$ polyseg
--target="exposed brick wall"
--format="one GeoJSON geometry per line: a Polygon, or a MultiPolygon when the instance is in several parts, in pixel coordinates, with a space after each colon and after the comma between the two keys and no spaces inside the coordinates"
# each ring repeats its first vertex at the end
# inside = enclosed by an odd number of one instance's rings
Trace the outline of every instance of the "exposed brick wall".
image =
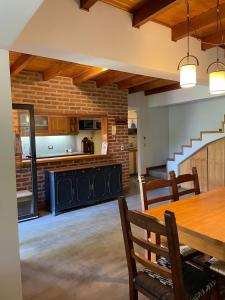
{"type": "MultiPolygon", "coordinates": [[[[12,77],[12,98],[14,103],[22,103],[33,104],[36,111],[41,111],[46,113],[50,112],[54,112],[58,114],[66,113],[73,114],[106,114],[108,117],[108,151],[111,156],[106,158],[99,158],[67,162],[53,163],[38,166],[38,193],[39,201],[44,200],[44,170],[53,167],[59,167],[71,165],[85,165],[93,163],[103,163],[112,162],[121,163],[123,167],[123,185],[124,189],[128,189],[128,181],[129,177],[128,172],[128,139],[127,126],[123,125],[117,126],[117,132],[116,141],[112,137],[112,127],[115,123],[115,117],[127,118],[128,104],[127,91],[118,90],[116,86],[110,86],[103,88],[96,88],[95,82],[87,82],[78,87],[73,85],[71,78],[63,77],[57,77],[47,82],[43,81],[41,73],[35,72],[27,72],[22,72],[15,77],[12,77]],[[120,148],[122,143],[126,149],[122,152],[120,148]]],[[[17,186],[18,190],[30,188],[31,181],[29,177],[29,169],[17,169],[17,186]]]]}

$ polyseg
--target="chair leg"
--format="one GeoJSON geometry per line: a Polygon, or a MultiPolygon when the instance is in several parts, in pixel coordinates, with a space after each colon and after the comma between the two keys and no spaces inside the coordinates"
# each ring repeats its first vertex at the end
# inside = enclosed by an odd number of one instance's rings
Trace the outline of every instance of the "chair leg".
{"type": "Polygon", "coordinates": [[[134,285],[135,284],[130,284],[130,292],[129,290],[130,294],[130,300],[138,300],[138,292],[134,285]]]}

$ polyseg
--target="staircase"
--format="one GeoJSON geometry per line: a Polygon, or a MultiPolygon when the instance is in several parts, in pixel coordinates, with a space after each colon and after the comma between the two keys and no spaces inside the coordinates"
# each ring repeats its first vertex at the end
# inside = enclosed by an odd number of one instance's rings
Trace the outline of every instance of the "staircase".
{"type": "Polygon", "coordinates": [[[222,123],[222,127],[217,131],[201,131],[200,133],[200,137],[198,138],[192,138],[189,145],[182,145],[181,147],[181,151],[179,152],[174,152],[173,157],[168,159],[167,162],[167,175],[170,171],[174,170],[177,175],[178,175],[178,170],[179,164],[191,156],[196,152],[206,145],[212,142],[225,137],[225,128],[224,130],[225,122],[225,117],[224,115],[224,120],[222,123]]]}

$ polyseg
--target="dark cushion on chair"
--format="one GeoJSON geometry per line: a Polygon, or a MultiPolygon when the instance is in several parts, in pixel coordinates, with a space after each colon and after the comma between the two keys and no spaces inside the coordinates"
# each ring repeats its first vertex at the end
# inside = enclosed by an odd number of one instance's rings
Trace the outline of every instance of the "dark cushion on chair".
{"type": "Polygon", "coordinates": [[[139,271],[135,279],[135,284],[142,289],[143,289],[150,295],[156,298],[156,299],[165,300],[174,300],[173,292],[172,288],[161,283],[158,279],[150,277],[146,272],[142,271],[139,271]]]}
{"type": "MultiPolygon", "coordinates": [[[[198,300],[204,295],[208,292],[216,285],[216,281],[212,279],[211,275],[209,273],[201,271],[191,266],[184,263],[183,268],[184,281],[185,291],[188,300],[198,300]]],[[[174,299],[173,290],[170,284],[170,281],[157,274],[154,277],[154,273],[145,270],[138,273],[135,279],[136,285],[141,288],[148,292],[148,294],[160,300],[169,300],[174,299]]]]}
{"type": "Polygon", "coordinates": [[[189,298],[188,299],[194,300],[198,300],[199,299],[213,288],[215,287],[216,283],[216,282],[212,277],[209,272],[205,271],[202,271],[191,266],[186,264],[183,264],[184,283],[186,292],[189,298]]]}

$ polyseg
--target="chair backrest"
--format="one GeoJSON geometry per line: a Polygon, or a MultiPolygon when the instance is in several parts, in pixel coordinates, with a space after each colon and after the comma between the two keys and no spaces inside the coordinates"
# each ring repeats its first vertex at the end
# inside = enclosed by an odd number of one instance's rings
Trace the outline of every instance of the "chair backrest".
{"type": "Polygon", "coordinates": [[[147,182],[145,182],[145,180],[144,176],[139,176],[139,184],[141,197],[142,211],[149,209],[150,205],[170,200],[173,201],[175,200],[173,193],[172,183],[174,183],[170,180],[164,180],[158,179],[160,180],[154,180],[147,182]],[[162,189],[164,188],[168,188],[168,194],[164,196],[153,198],[148,198],[148,192],[150,192],[158,189],[162,189]]]}
{"type": "Polygon", "coordinates": [[[174,171],[170,171],[169,173],[171,181],[174,181],[174,184],[172,184],[173,192],[175,199],[175,200],[179,200],[179,199],[181,196],[194,193],[196,195],[200,194],[200,190],[199,181],[198,175],[196,167],[193,167],[192,170],[192,174],[184,174],[177,176],[176,175],[174,171]],[[188,189],[182,190],[184,191],[179,191],[179,185],[187,182],[191,182],[193,183],[193,187],[188,189]]]}
{"type": "Polygon", "coordinates": [[[185,299],[182,266],[179,249],[179,243],[176,222],[174,214],[168,211],[165,212],[165,223],[161,222],[154,218],[140,212],[128,210],[127,203],[124,197],[119,197],[119,207],[124,241],[129,275],[130,284],[132,284],[137,274],[137,263],[141,264],[144,267],[168,279],[171,279],[173,284],[174,299],[176,300],[185,299]],[[134,235],[133,230],[133,226],[130,225],[134,225],[137,227],[146,231],[150,231],[158,235],[167,237],[168,243],[168,248],[163,248],[160,243],[154,243],[142,237],[142,231],[140,230],[141,237],[137,235],[136,230],[134,235]],[[158,256],[166,258],[171,263],[171,269],[169,269],[165,266],[161,266],[151,261],[135,250],[135,245],[139,245],[139,248],[153,252],[158,256]]]}

